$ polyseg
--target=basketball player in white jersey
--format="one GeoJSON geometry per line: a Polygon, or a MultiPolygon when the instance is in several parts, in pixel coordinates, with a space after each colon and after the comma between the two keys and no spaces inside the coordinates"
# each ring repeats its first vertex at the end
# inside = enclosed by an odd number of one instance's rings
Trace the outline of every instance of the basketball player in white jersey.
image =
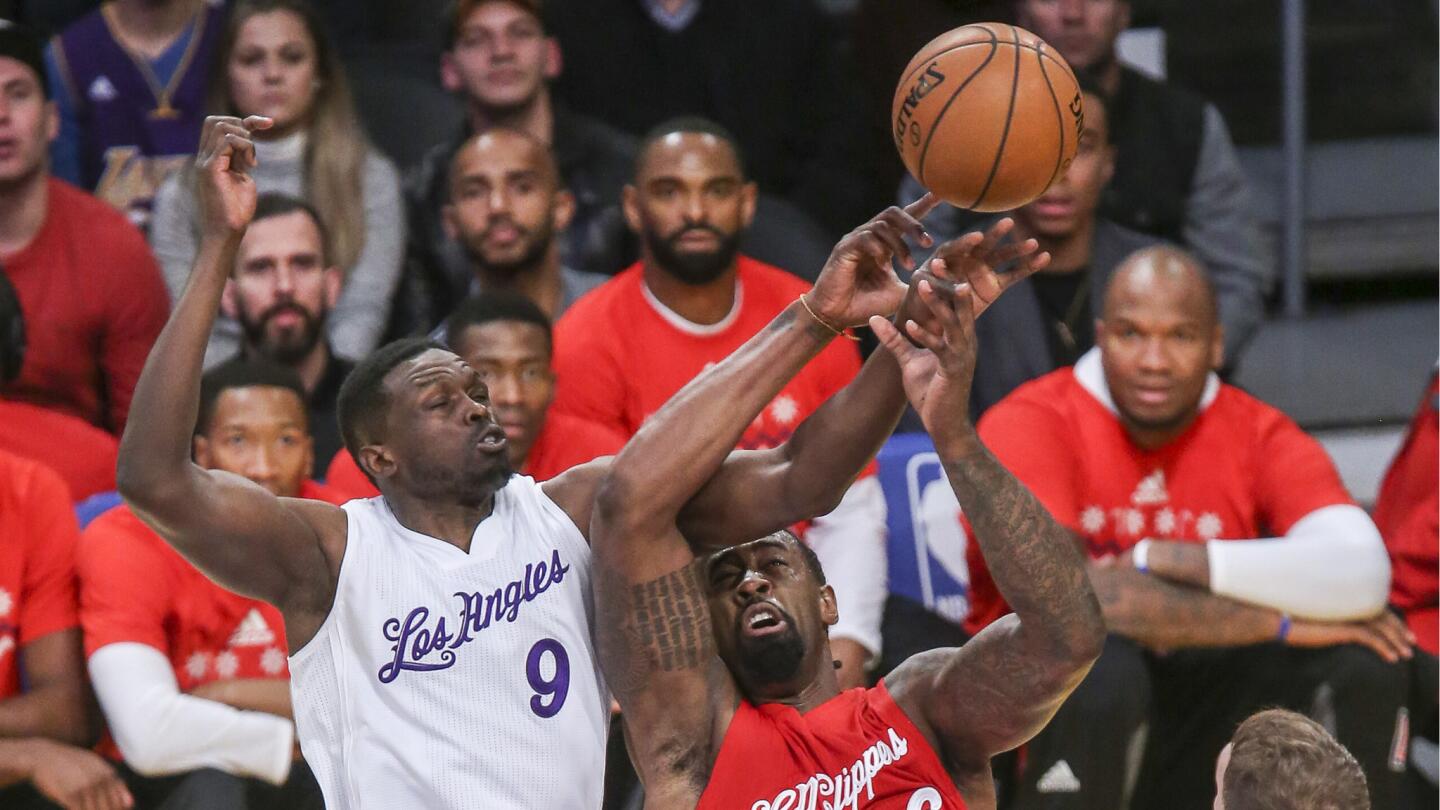
{"type": "MultiPolygon", "coordinates": [[[[134,511],[220,585],[274,603],[285,616],[297,727],[302,749],[332,808],[599,807],[609,700],[593,654],[588,535],[593,498],[610,460],[597,460],[538,485],[508,469],[504,431],[492,420],[483,380],[457,356],[420,339],[388,345],[358,365],[342,389],[339,410],[346,446],[384,494],[340,507],[273,496],[242,478],[194,466],[189,450],[204,349],[240,241],[255,207],[253,131],[269,127],[268,119],[208,118],[197,158],[203,237],[191,277],[139,380],[121,452],[118,486],[134,511]]],[[[897,422],[904,400],[898,365],[879,351],[852,384],[814,414],[785,447],[735,453],[686,507],[686,534],[701,545],[727,544],[762,535],[831,509],[897,422]]],[[[806,303],[820,320],[893,313],[907,290],[890,269],[891,256],[911,264],[905,237],[930,244],[917,220],[934,202],[929,196],[907,210],[889,209],[840,242],[806,303]]],[[[1031,244],[992,252],[996,263],[1035,248],[1031,244]]],[[[280,314],[271,319],[280,328],[304,328],[280,314]]],[[[954,243],[973,250],[981,237],[974,233],[954,243]]]]}

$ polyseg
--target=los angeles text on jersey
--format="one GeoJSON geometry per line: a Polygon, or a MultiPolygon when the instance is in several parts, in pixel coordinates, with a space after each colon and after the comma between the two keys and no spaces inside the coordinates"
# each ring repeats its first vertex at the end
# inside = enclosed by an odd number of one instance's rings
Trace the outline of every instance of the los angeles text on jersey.
{"type": "Polygon", "coordinates": [[[393,658],[379,668],[378,678],[381,683],[391,683],[404,671],[431,671],[447,669],[456,663],[456,650],[472,640],[474,635],[497,621],[513,623],[519,615],[522,606],[544,594],[551,586],[561,583],[571,568],[563,562],[558,549],[553,551],[550,559],[527,564],[522,576],[491,592],[458,592],[453,595],[459,601],[458,632],[453,634],[448,630],[445,615],[437,615],[433,625],[429,624],[431,609],[423,605],[413,609],[402,619],[393,616],[384,622],[382,630],[386,639],[393,642],[393,658]]]}
{"type": "MultiPolygon", "coordinates": [[[[886,767],[904,758],[909,751],[909,741],[890,727],[887,739],[876,740],[847,768],[843,768],[836,774],[817,773],[793,787],[782,790],[772,798],[756,800],[749,810],[858,810],[875,798],[874,783],[876,776],[886,767]]],[[[940,810],[942,806],[940,794],[932,788],[919,788],[910,798],[907,810],[940,810]]]]}

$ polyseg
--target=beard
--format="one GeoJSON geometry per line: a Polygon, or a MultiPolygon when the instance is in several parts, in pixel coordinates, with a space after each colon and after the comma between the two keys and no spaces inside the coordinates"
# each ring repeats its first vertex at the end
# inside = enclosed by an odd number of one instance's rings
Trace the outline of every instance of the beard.
{"type": "Polygon", "coordinates": [[[320,339],[322,327],[329,309],[323,307],[318,314],[314,314],[292,301],[282,301],[263,311],[258,318],[251,317],[242,304],[239,308],[238,317],[247,344],[256,348],[263,355],[283,365],[296,365],[312,351],[320,339]],[[295,312],[303,321],[299,330],[284,336],[271,337],[268,328],[274,317],[285,312],[295,312]]]}
{"type": "Polygon", "coordinates": [[[642,235],[646,245],[659,266],[683,283],[692,286],[701,286],[714,281],[730,267],[738,253],[741,231],[727,234],[709,225],[687,225],[668,236],[662,236],[649,228],[645,228],[642,235]],[[695,231],[707,232],[717,237],[718,245],[714,250],[707,252],[680,252],[676,246],[679,240],[688,233],[695,231]]]}
{"type": "Polygon", "coordinates": [[[483,271],[510,279],[538,267],[544,258],[554,238],[553,215],[548,212],[545,219],[533,229],[524,228],[509,219],[493,223],[472,240],[471,257],[483,271]],[[492,230],[502,224],[518,230],[522,249],[521,253],[513,259],[492,260],[485,255],[484,246],[492,230]]]}
{"type": "Polygon", "coordinates": [[[804,660],[806,651],[805,644],[791,617],[786,613],[784,630],[778,634],[757,639],[741,635],[739,639],[739,663],[744,672],[745,680],[754,685],[782,684],[790,681],[796,677],[804,660]]]}

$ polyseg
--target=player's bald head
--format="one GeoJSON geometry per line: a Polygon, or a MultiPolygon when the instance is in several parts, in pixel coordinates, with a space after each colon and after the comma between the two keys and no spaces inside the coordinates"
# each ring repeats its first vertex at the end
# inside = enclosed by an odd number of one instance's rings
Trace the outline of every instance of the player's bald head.
{"type": "Polygon", "coordinates": [[[476,134],[465,140],[456,151],[450,163],[449,179],[452,190],[465,177],[490,171],[504,175],[528,172],[552,189],[558,189],[561,185],[558,165],[548,145],[528,133],[513,129],[496,127],[476,134]]]}
{"type": "Polygon", "coordinates": [[[1183,315],[1212,327],[1218,323],[1218,313],[1214,289],[1203,268],[1193,256],[1177,247],[1157,246],[1138,250],[1123,261],[1110,279],[1105,295],[1102,320],[1110,321],[1118,311],[1132,308],[1141,303],[1155,304],[1163,302],[1178,310],[1183,315]]]}

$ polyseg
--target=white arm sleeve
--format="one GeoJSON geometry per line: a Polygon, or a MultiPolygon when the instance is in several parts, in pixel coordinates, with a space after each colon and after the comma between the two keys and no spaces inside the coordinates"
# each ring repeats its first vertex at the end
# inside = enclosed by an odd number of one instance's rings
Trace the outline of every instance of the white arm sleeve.
{"type": "Polygon", "coordinates": [[[834,511],[813,521],[805,538],[820,560],[828,582],[835,591],[840,619],[830,630],[831,638],[853,640],[875,655],[881,648],[881,623],[887,590],[886,505],[877,476],[867,476],[853,483],[834,511]]]}
{"type": "Polygon", "coordinates": [[[238,776],[258,778],[277,785],[286,781],[292,760],[294,725],[285,718],[259,712],[241,711],[217,702],[187,695],[179,690],[171,665],[161,652],[143,643],[123,642],[105,645],[88,658],[88,670],[109,728],[127,764],[143,776],[160,776],[210,767],[238,776]]]}
{"type": "Polygon", "coordinates": [[[1253,540],[1212,540],[1207,543],[1211,592],[1240,601],[1288,613],[1298,618],[1327,621],[1359,620],[1375,616],[1386,604],[1390,583],[1390,563],[1382,539],[1370,517],[1358,506],[1333,505],[1317,509],[1295,523],[1284,537],[1253,540]]]}

